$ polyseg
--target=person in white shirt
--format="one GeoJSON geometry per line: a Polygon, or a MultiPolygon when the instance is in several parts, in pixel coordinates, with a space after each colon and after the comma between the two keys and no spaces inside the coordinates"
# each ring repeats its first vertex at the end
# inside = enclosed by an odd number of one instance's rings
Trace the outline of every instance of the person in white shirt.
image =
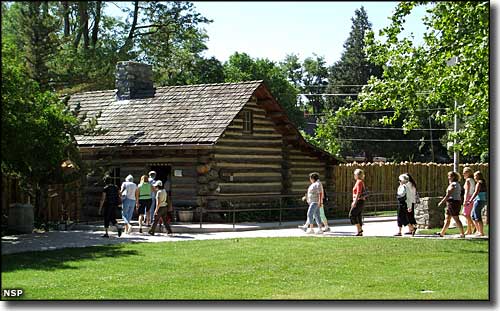
{"type": "Polygon", "coordinates": [[[137,185],[133,181],[133,175],[128,175],[125,179],[121,186],[122,202],[122,217],[125,223],[125,232],[129,234],[132,230],[132,226],[130,222],[132,218],[134,210],[139,198],[138,199],[137,185]]]}
{"type": "Polygon", "coordinates": [[[168,209],[168,197],[167,193],[164,188],[162,182],[158,179],[153,185],[156,190],[156,206],[154,211],[155,219],[153,223],[151,228],[148,233],[151,235],[155,235],[156,227],[161,218],[163,223],[167,230],[168,235],[172,237],[173,233],[172,230],[168,222],[167,217],[169,212],[168,209]]]}
{"type": "Polygon", "coordinates": [[[465,216],[467,223],[467,228],[464,234],[468,235],[473,234],[475,227],[471,215],[473,204],[470,199],[474,193],[476,184],[473,177],[474,174],[472,169],[469,167],[465,167],[463,170],[463,176],[465,180],[464,187],[464,194],[463,215],[465,216]]]}
{"type": "Polygon", "coordinates": [[[317,234],[321,234],[324,232],[321,228],[321,222],[320,209],[323,205],[323,200],[324,194],[322,185],[319,179],[319,173],[314,172],[309,175],[309,179],[311,184],[308,188],[306,198],[306,200],[309,205],[307,215],[307,219],[306,223],[303,228],[307,228],[309,225],[309,229],[305,232],[309,234],[314,234],[313,225],[313,218],[316,223],[318,227],[317,234]]]}
{"type": "Polygon", "coordinates": [[[417,187],[416,183],[412,176],[408,173],[404,175],[408,176],[408,180],[407,187],[409,193],[409,197],[407,209],[407,212],[409,224],[409,232],[404,233],[406,234],[410,234],[414,236],[416,232],[417,228],[417,223],[415,217],[415,206],[416,208],[418,194],[417,187]]]}
{"type": "MultiPolygon", "coordinates": [[[[402,226],[410,226],[408,214],[413,208],[414,198],[414,193],[409,184],[409,176],[406,174],[401,174],[398,179],[400,183],[397,190],[398,210],[397,217],[398,233],[395,234],[395,236],[402,236],[402,226]]],[[[415,230],[413,225],[411,225],[410,229],[413,235],[415,230]]]]}

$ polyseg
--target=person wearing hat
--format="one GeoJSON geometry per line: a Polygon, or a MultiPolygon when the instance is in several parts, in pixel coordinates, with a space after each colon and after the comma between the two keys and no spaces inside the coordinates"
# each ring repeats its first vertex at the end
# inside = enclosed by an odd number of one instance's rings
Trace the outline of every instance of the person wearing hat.
{"type": "Polygon", "coordinates": [[[154,212],[155,218],[152,226],[148,233],[153,236],[157,225],[161,218],[163,223],[167,230],[169,236],[173,234],[173,233],[169,224],[167,221],[168,209],[167,197],[167,193],[163,186],[162,182],[159,180],[152,185],[156,190],[156,207],[154,212]]]}
{"type": "Polygon", "coordinates": [[[125,179],[121,186],[122,202],[122,217],[125,223],[125,233],[131,233],[132,229],[131,221],[138,198],[137,185],[133,181],[133,175],[128,175],[125,179]]]}
{"type": "Polygon", "coordinates": [[[413,206],[414,197],[413,192],[409,187],[409,176],[406,174],[401,174],[398,179],[399,181],[399,185],[397,191],[398,210],[397,211],[397,224],[399,229],[395,236],[402,236],[402,226],[411,226],[410,231],[414,234],[415,230],[410,223],[408,212],[412,210],[413,206]]]}
{"type": "Polygon", "coordinates": [[[156,173],[155,171],[151,171],[147,174],[149,175],[148,181],[150,184],[152,189],[151,194],[151,207],[149,212],[146,216],[146,223],[148,226],[152,224],[154,220],[154,211],[156,207],[156,193],[154,189],[153,190],[153,185],[156,181],[156,173]]]}

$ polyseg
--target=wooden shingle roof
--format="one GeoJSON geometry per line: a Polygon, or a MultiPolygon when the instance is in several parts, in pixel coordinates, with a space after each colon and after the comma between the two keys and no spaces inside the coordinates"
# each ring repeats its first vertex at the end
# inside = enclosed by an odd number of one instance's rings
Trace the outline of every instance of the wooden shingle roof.
{"type": "Polygon", "coordinates": [[[182,86],[170,86],[157,88],[154,97],[128,100],[116,100],[116,90],[85,92],[72,95],[68,103],[74,108],[79,102],[81,111],[89,117],[102,113],[98,120],[99,127],[107,130],[106,134],[95,136],[76,136],[78,146],[135,145],[195,144],[214,144],[229,124],[248,101],[263,81],[251,81],[249,82],[192,85],[182,86]]]}

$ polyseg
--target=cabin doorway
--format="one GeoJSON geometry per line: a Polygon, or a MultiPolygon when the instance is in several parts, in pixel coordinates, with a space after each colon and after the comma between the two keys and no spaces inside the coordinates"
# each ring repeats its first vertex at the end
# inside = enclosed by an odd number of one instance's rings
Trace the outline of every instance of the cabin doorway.
{"type": "Polygon", "coordinates": [[[150,166],[150,170],[156,172],[156,180],[161,180],[166,190],[169,191],[171,180],[171,166],[163,165],[158,165],[154,166],[150,166]]]}
{"type": "Polygon", "coordinates": [[[154,166],[150,166],[150,170],[155,171],[156,173],[156,180],[161,180],[163,184],[164,189],[167,191],[167,201],[170,209],[172,209],[172,190],[171,192],[172,186],[172,170],[171,166],[165,165],[156,165],[154,166]]]}

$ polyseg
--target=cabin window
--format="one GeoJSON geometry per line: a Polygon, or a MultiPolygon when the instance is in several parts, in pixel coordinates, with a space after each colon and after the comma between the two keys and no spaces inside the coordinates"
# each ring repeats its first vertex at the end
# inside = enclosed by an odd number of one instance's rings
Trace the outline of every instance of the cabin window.
{"type": "Polygon", "coordinates": [[[121,186],[120,173],[120,168],[118,167],[113,167],[115,168],[111,168],[109,172],[109,176],[111,177],[112,181],[112,183],[118,186],[119,187],[121,186]]]}
{"type": "Polygon", "coordinates": [[[246,110],[244,111],[243,112],[243,133],[250,134],[252,134],[253,130],[253,115],[252,111],[246,110]]]}

